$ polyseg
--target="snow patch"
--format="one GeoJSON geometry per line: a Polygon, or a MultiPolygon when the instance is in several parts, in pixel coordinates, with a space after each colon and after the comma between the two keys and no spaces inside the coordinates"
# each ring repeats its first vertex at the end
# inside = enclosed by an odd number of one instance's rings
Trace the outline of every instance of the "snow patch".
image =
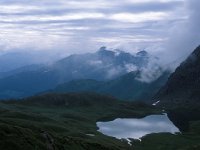
{"type": "Polygon", "coordinates": [[[128,139],[126,139],[129,145],[132,146],[131,141],[131,140],[127,138],[128,139]]]}
{"type": "Polygon", "coordinates": [[[156,102],[151,105],[155,106],[159,103],[161,102],[159,101],[156,102]]]}

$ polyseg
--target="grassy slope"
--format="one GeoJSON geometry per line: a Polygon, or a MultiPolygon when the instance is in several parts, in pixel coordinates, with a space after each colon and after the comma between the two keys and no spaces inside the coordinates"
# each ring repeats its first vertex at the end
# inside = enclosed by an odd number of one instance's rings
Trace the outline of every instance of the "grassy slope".
{"type": "Polygon", "coordinates": [[[170,73],[168,72],[163,73],[159,78],[151,83],[147,83],[139,81],[136,79],[139,75],[139,72],[131,72],[124,75],[113,80],[106,81],[86,80],[74,80],[57,86],[55,89],[51,90],[51,92],[65,93],[68,92],[82,92],[86,91],[99,93],[102,94],[108,94],[120,99],[125,100],[133,101],[138,100],[150,100],[166,82],[170,73]]]}
{"type": "Polygon", "coordinates": [[[46,96],[32,97],[27,100],[19,102],[13,101],[0,103],[0,149],[13,150],[41,150],[45,149],[52,150],[56,149],[63,150],[61,149],[74,150],[102,150],[133,149],[144,150],[142,149],[155,150],[159,149],[166,150],[172,150],[179,147],[179,149],[199,145],[200,137],[195,130],[199,130],[200,122],[192,122],[192,129],[190,134],[182,135],[160,134],[150,135],[144,138],[142,143],[136,141],[132,147],[129,146],[126,141],[121,141],[114,138],[105,136],[98,132],[97,133],[96,121],[101,120],[111,120],[120,117],[142,117],[149,114],[155,113],[159,113],[160,111],[142,104],[138,104],[127,102],[121,102],[109,97],[92,94],[78,94],[55,95],[51,94],[46,96]],[[85,134],[93,134],[96,136],[92,137],[85,134]]]}

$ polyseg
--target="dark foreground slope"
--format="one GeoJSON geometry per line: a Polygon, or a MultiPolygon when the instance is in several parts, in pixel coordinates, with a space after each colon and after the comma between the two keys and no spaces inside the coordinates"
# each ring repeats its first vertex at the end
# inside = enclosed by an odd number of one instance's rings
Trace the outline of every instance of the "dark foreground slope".
{"type": "Polygon", "coordinates": [[[56,94],[48,94],[30,98],[19,101],[9,101],[0,103],[0,149],[13,150],[52,150],[56,149],[62,150],[66,149],[67,150],[102,150],[106,149],[111,150],[124,149],[130,149],[130,147],[126,141],[120,141],[113,138],[107,137],[97,132],[96,121],[101,120],[111,120],[118,117],[141,117],[151,113],[155,113],[152,108],[150,108],[144,105],[120,102],[111,97],[87,93],[89,94],[66,94],[62,95],[56,94]],[[94,138],[86,134],[95,134],[94,138]]]}
{"type": "Polygon", "coordinates": [[[199,142],[200,138],[199,134],[200,132],[199,126],[200,122],[194,122],[190,133],[185,133],[181,135],[174,135],[165,133],[148,135],[142,139],[142,142],[136,141],[132,141],[133,146],[131,146],[124,140],[118,140],[114,138],[105,136],[98,132],[97,131],[96,121],[111,120],[119,117],[124,118],[133,117],[138,118],[154,113],[160,113],[160,111],[152,107],[139,103],[122,102],[110,97],[87,93],[83,93],[79,94],[48,94],[30,98],[19,101],[8,101],[0,103],[0,149],[11,150],[87,150],[162,150],[175,150],[179,149],[184,150],[189,150],[193,149],[196,150],[200,148],[199,142]]]}
{"type": "Polygon", "coordinates": [[[155,99],[159,99],[163,105],[168,106],[181,106],[185,107],[200,106],[200,46],[194,50],[194,51],[176,70],[170,77],[166,84],[159,92],[155,97],[155,99]]]}
{"type": "Polygon", "coordinates": [[[166,84],[158,93],[155,97],[154,100],[160,100],[159,106],[160,105],[169,110],[169,115],[176,125],[180,127],[182,131],[187,131],[189,130],[191,125],[190,122],[195,121],[199,121],[200,119],[200,46],[194,50],[194,51],[176,70],[170,77],[166,84]]]}

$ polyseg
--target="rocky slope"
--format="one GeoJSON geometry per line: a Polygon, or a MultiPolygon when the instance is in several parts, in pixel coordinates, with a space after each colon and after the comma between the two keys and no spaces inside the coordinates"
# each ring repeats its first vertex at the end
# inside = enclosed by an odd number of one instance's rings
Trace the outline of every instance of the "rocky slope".
{"type": "Polygon", "coordinates": [[[170,77],[166,84],[157,94],[154,98],[155,101],[160,100],[162,105],[167,106],[184,106],[188,107],[193,106],[199,106],[200,104],[200,46],[194,50],[194,51],[176,70],[170,77]]]}

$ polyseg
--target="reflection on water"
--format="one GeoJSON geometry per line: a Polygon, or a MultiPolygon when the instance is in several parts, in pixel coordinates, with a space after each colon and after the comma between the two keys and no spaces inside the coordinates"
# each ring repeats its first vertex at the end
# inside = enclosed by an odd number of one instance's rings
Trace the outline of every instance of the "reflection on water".
{"type": "Polygon", "coordinates": [[[171,122],[167,116],[167,114],[163,114],[165,115],[151,115],[144,118],[138,119],[115,119],[114,121],[106,122],[97,122],[97,127],[98,125],[99,129],[98,131],[106,135],[118,138],[118,139],[122,139],[122,138],[126,139],[130,138],[139,139],[144,136],[148,134],[154,133],[169,132],[173,134],[177,132],[180,132],[178,128],[171,122]]]}

